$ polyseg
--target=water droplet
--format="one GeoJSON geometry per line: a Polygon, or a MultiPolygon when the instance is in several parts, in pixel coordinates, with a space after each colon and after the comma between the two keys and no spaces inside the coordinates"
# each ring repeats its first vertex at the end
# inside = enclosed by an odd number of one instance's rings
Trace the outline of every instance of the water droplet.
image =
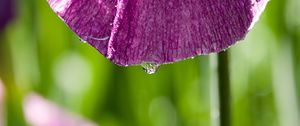
{"type": "Polygon", "coordinates": [[[144,71],[148,74],[153,74],[157,71],[160,66],[159,64],[153,63],[144,63],[140,66],[142,66],[144,71]]]}
{"type": "Polygon", "coordinates": [[[86,43],[88,42],[80,38],[79,40],[81,41],[79,42],[86,43]]]}

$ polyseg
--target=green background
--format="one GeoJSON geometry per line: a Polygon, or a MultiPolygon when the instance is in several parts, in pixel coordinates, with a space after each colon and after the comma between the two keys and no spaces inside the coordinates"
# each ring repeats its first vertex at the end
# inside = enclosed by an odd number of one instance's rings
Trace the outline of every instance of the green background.
{"type": "MultiPolygon", "coordinates": [[[[22,110],[22,103],[23,97],[32,92],[36,92],[65,109],[104,126],[202,126],[217,125],[218,115],[215,111],[217,100],[215,96],[216,92],[217,74],[215,66],[217,54],[206,56],[201,56],[171,64],[161,66],[157,73],[149,75],[144,72],[141,66],[127,67],[120,67],[113,64],[99,53],[92,47],[79,41],[78,37],[62,22],[50,8],[45,0],[17,0],[17,14],[14,20],[0,34],[0,76],[6,88],[6,95],[4,115],[7,126],[21,126],[28,125],[24,118],[22,110]]],[[[229,72],[232,98],[231,105],[231,116],[232,126],[300,126],[300,39],[300,0],[271,0],[259,21],[249,33],[244,40],[228,49],[229,59],[229,72]]]]}

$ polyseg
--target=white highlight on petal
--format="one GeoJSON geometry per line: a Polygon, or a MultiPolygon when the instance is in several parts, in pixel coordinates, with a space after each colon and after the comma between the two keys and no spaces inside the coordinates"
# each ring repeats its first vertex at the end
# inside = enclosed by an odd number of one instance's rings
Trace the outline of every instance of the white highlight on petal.
{"type": "Polygon", "coordinates": [[[113,52],[114,54],[115,50],[112,44],[112,40],[113,42],[119,29],[120,21],[121,20],[123,19],[123,15],[126,5],[125,3],[127,3],[126,0],[118,0],[118,2],[116,6],[115,6],[117,9],[116,15],[113,23],[113,28],[111,33],[111,37],[108,43],[108,45],[107,58],[110,59],[113,57],[113,52]]]}
{"type": "Polygon", "coordinates": [[[253,15],[254,16],[251,24],[249,28],[247,29],[250,30],[251,30],[256,22],[258,21],[260,16],[264,10],[266,6],[269,1],[270,0],[252,0],[251,2],[253,6],[251,10],[253,15]]]}
{"type": "Polygon", "coordinates": [[[52,9],[57,13],[63,13],[65,12],[68,7],[69,9],[69,6],[71,2],[71,0],[49,0],[48,2],[52,9]]]}

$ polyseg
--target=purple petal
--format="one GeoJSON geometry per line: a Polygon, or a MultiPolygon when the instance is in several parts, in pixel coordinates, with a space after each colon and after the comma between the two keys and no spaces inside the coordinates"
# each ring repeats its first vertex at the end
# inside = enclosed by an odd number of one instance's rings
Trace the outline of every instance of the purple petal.
{"type": "Polygon", "coordinates": [[[49,0],[48,2],[51,7],[65,22],[83,41],[87,41],[96,48],[105,56],[107,52],[107,47],[108,39],[98,40],[104,38],[109,38],[112,27],[112,23],[114,19],[116,11],[115,4],[117,3],[116,0],[49,0]]]}
{"type": "Polygon", "coordinates": [[[135,65],[145,63],[150,63],[163,64],[170,63],[199,55],[203,55],[224,50],[238,41],[244,38],[246,34],[256,21],[266,5],[268,0],[49,0],[48,2],[52,8],[80,38],[88,42],[109,59],[116,64],[124,66],[129,65],[135,65]]]}

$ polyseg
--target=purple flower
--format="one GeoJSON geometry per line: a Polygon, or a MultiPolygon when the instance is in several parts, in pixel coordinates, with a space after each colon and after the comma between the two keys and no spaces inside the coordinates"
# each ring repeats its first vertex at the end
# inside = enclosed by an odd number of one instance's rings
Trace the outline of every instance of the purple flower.
{"type": "Polygon", "coordinates": [[[199,55],[203,55],[224,50],[238,41],[244,38],[246,34],[257,20],[259,16],[264,9],[268,0],[48,0],[50,6],[75,33],[84,41],[86,41],[114,63],[122,66],[135,65],[146,63],[164,64],[174,62],[199,55]]]}
{"type": "Polygon", "coordinates": [[[4,27],[14,15],[15,11],[14,13],[14,0],[0,0],[0,32],[4,27]]]}

